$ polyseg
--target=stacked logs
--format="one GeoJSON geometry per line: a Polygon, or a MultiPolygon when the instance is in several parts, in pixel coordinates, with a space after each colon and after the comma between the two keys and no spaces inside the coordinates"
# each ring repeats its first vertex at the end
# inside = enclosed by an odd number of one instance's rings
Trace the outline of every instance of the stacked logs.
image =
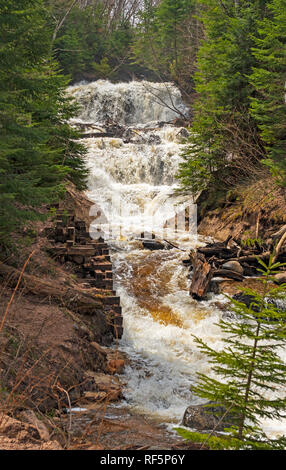
{"type": "Polygon", "coordinates": [[[121,337],[123,332],[122,325],[122,310],[120,304],[120,297],[116,296],[116,291],[113,290],[113,277],[112,264],[109,251],[109,246],[101,237],[96,240],[91,239],[89,232],[88,232],[84,221],[75,219],[74,211],[62,211],[58,210],[56,224],[53,236],[54,245],[48,251],[52,256],[63,264],[69,262],[71,262],[77,266],[78,282],[86,289],[91,289],[95,294],[99,294],[104,308],[108,313],[110,321],[114,327],[114,332],[116,337],[121,337]]]}
{"type": "MultiPolygon", "coordinates": [[[[197,300],[203,299],[209,291],[213,290],[213,279],[218,279],[239,281],[243,281],[246,276],[256,276],[260,273],[256,270],[261,267],[258,260],[259,259],[267,263],[272,252],[276,261],[285,261],[286,253],[286,249],[282,247],[282,243],[274,243],[277,238],[274,233],[273,238],[264,243],[259,244],[256,240],[251,247],[246,247],[243,242],[230,236],[223,242],[210,243],[203,247],[198,248],[196,252],[191,252],[188,259],[183,260],[184,265],[189,266],[192,273],[190,291],[190,295],[197,300]]],[[[282,236],[285,240],[286,227],[282,236]]]]}

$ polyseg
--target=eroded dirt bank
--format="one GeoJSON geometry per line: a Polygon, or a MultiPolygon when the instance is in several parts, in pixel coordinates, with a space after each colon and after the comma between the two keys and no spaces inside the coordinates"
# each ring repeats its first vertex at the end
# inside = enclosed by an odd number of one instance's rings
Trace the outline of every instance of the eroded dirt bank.
{"type": "Polygon", "coordinates": [[[206,191],[201,194],[198,200],[199,223],[198,230],[201,235],[209,236],[221,241],[226,240],[229,235],[248,241],[255,239],[259,239],[266,240],[283,225],[286,224],[286,193],[285,189],[275,187],[272,177],[266,176],[253,183],[246,183],[226,193],[225,191],[219,192],[206,191]]]}
{"type": "MultiPolygon", "coordinates": [[[[10,450],[108,449],[175,448],[197,448],[184,443],[179,437],[170,433],[157,422],[152,421],[141,415],[135,415],[120,405],[124,383],[119,375],[129,359],[117,349],[118,332],[110,318],[108,305],[97,304],[102,298],[106,300],[111,293],[104,288],[91,288],[96,279],[88,275],[86,279],[81,279],[82,260],[76,255],[68,261],[54,256],[55,248],[60,249],[60,244],[53,244],[57,215],[54,221],[34,227],[32,242],[14,255],[10,255],[0,266],[1,282],[0,370],[1,378],[0,401],[0,448],[10,450]]],[[[74,212],[76,218],[89,224],[90,201],[70,187],[65,199],[58,209],[62,213],[74,212]]],[[[25,234],[16,234],[19,238],[25,234]]]]}

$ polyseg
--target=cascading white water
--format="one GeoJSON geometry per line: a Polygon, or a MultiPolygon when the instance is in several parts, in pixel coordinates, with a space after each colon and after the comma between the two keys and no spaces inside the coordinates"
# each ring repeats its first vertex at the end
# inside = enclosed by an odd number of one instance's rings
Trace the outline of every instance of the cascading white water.
{"type": "Polygon", "coordinates": [[[89,84],[71,86],[68,90],[81,106],[81,110],[79,117],[83,120],[95,123],[102,123],[106,120],[109,119],[120,124],[142,126],[153,122],[164,121],[169,121],[178,117],[179,114],[186,115],[187,109],[182,100],[179,90],[170,83],[152,83],[144,81],[139,82],[135,81],[127,83],[112,84],[108,81],[103,80],[99,80],[89,84]]]}
{"type": "MultiPolygon", "coordinates": [[[[140,82],[113,84],[107,81],[100,80],[89,84],[80,84],[69,88],[68,93],[76,99],[82,107],[77,121],[104,127],[105,121],[111,120],[130,128],[132,139],[124,143],[124,139],[106,137],[82,139],[88,150],[86,163],[89,170],[89,198],[96,203],[95,215],[98,206],[112,225],[120,230],[116,240],[110,242],[113,249],[112,259],[115,272],[115,287],[121,298],[124,321],[124,334],[119,347],[128,353],[130,360],[125,370],[127,386],[124,392],[128,405],[139,412],[150,415],[165,423],[179,423],[187,406],[198,402],[189,390],[197,372],[211,373],[210,367],[194,343],[193,335],[201,337],[205,342],[218,349],[223,347],[221,332],[216,324],[222,315],[219,305],[226,302],[225,297],[210,295],[207,301],[198,303],[189,296],[187,272],[181,261],[187,254],[180,250],[188,250],[200,244],[200,240],[189,232],[177,233],[172,229],[168,231],[168,240],[174,242],[180,249],[152,251],[144,250],[138,238],[143,229],[157,230],[157,224],[174,216],[172,203],[181,202],[185,199],[175,193],[176,183],[175,177],[181,157],[182,129],[169,124],[159,127],[157,121],[168,122],[187,112],[178,89],[171,84],[140,82]]],[[[282,432],[286,422],[265,420],[264,429],[273,436],[282,432]]]]}

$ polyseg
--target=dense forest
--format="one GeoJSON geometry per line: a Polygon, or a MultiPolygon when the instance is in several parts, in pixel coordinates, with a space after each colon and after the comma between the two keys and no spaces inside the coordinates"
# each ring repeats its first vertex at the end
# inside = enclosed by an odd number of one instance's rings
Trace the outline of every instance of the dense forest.
{"type": "Polygon", "coordinates": [[[172,81],[179,86],[185,99],[191,106],[192,134],[186,145],[179,176],[182,187],[194,193],[206,188],[222,189],[231,187],[239,181],[268,172],[273,175],[273,184],[285,185],[285,149],[286,109],[285,105],[286,17],[285,0],[258,1],[230,0],[143,0],[60,0],[10,0],[1,3],[0,17],[2,34],[1,59],[1,243],[7,244],[10,232],[22,223],[39,215],[39,207],[44,203],[52,203],[63,193],[66,179],[72,179],[80,189],[84,187],[85,173],[83,162],[84,149],[76,141],[76,131],[69,126],[68,121],[75,113],[74,105],[63,94],[69,81],[105,79],[113,81],[145,78],[160,81],[172,81]]]}

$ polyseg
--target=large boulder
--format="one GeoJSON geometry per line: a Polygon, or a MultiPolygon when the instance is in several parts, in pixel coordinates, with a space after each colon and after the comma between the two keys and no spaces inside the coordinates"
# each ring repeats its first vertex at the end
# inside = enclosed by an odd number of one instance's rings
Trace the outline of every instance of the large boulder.
{"type": "Polygon", "coordinates": [[[238,302],[244,304],[248,307],[246,308],[250,308],[250,305],[253,304],[252,306],[252,310],[255,311],[259,311],[259,307],[257,304],[257,300],[256,302],[255,297],[249,294],[245,294],[244,292],[241,292],[234,294],[232,298],[238,302]]]}
{"type": "Polygon", "coordinates": [[[221,417],[225,414],[225,409],[221,406],[217,406],[214,404],[208,404],[206,405],[192,405],[187,408],[184,414],[183,420],[182,424],[187,427],[194,429],[198,431],[209,431],[214,429],[214,427],[216,431],[222,431],[233,424],[233,420],[229,414],[221,420],[221,417]]]}
{"type": "MultiPolygon", "coordinates": [[[[232,298],[240,303],[244,303],[249,309],[251,305],[251,310],[254,312],[259,312],[261,309],[261,307],[257,301],[254,296],[242,292],[235,294],[232,298]]],[[[285,302],[274,298],[269,297],[265,299],[264,308],[267,312],[267,309],[271,310],[271,306],[273,306],[283,312],[285,312],[286,308],[286,306],[285,302]]],[[[271,314],[270,317],[265,316],[264,319],[269,319],[273,321],[273,317],[271,314]]]]}
{"type": "Polygon", "coordinates": [[[238,261],[228,261],[222,265],[222,268],[225,269],[233,271],[238,273],[242,275],[243,275],[244,271],[243,267],[241,265],[238,261]]]}
{"type": "Polygon", "coordinates": [[[155,250],[161,250],[166,249],[166,245],[160,242],[155,240],[151,240],[149,241],[146,240],[142,242],[144,248],[147,249],[154,251],[155,250]]]}

